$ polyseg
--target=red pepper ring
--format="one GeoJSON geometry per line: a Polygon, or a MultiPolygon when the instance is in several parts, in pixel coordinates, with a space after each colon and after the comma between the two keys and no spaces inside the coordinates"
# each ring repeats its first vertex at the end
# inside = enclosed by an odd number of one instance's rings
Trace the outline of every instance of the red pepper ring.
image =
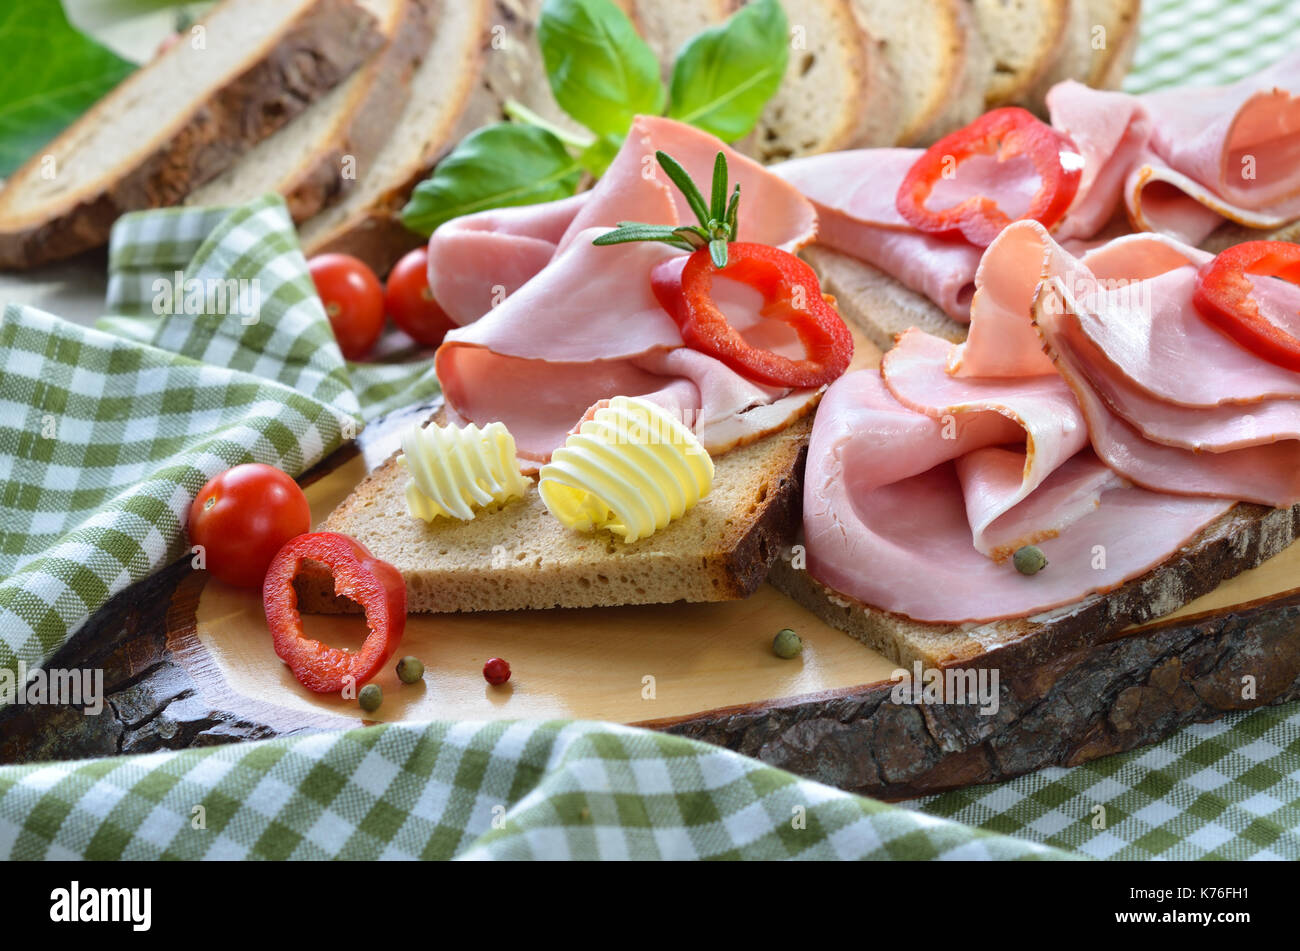
{"type": "Polygon", "coordinates": [[[341,692],[346,686],[360,687],[378,672],[397,649],[406,624],[406,591],[403,577],[392,565],[374,558],[364,545],[340,533],[320,532],[300,535],[285,544],[273,559],[265,577],[263,587],[264,608],[276,652],[303,686],[317,693],[341,692]],[[351,598],[363,608],[369,632],[360,651],[348,651],[328,646],[304,634],[293,581],[305,559],[321,563],[333,573],[336,593],[351,598]]]}
{"type": "Polygon", "coordinates": [[[1300,373],[1300,340],[1267,319],[1260,312],[1248,275],[1274,277],[1300,286],[1300,245],[1282,241],[1250,241],[1228,248],[1198,270],[1193,302],[1198,312],[1210,323],[1244,347],[1272,363],[1300,373]]]}
{"type": "Polygon", "coordinates": [[[973,156],[995,155],[1000,163],[1022,155],[1031,161],[1041,183],[1021,219],[1033,219],[1050,228],[1064,217],[1075,197],[1082,176],[1083,158],[1069,138],[1020,107],[1005,107],[988,112],[965,127],[940,139],[919,158],[901,182],[895,201],[898,212],[914,227],[933,234],[960,234],[973,245],[987,247],[1012,220],[993,198],[976,194],[949,208],[931,209],[926,204],[936,184],[946,175],[951,178],[954,160],[958,165],[973,156]]]}
{"type": "Polygon", "coordinates": [[[686,345],[714,357],[748,379],[765,385],[793,388],[814,388],[828,384],[843,374],[852,359],[854,344],[851,332],[835,309],[823,298],[817,276],[809,265],[786,251],[769,245],[739,242],[729,244],[726,269],[716,269],[707,246],[691,253],[677,280],[672,258],[652,272],[652,287],[660,303],[678,325],[686,345]],[[712,298],[712,281],[718,275],[746,284],[763,295],[762,317],[784,321],[795,330],[807,354],[801,361],[750,345],[729,322],[712,298]]]}

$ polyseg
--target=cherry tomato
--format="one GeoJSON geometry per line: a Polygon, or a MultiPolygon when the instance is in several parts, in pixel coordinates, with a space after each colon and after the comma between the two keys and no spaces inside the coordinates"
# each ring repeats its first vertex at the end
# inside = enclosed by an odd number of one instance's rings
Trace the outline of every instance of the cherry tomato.
{"type": "Polygon", "coordinates": [[[326,253],[309,259],[308,267],[344,357],[350,360],[361,360],[370,352],[382,333],[384,322],[384,291],[373,271],[362,260],[346,254],[326,253]]]}
{"type": "Polygon", "coordinates": [[[421,247],[410,252],[400,259],[389,274],[385,296],[385,310],[398,327],[419,343],[429,347],[438,347],[447,331],[456,326],[434,299],[429,285],[427,248],[421,247]]]}
{"type": "Polygon", "coordinates": [[[224,582],[239,587],[260,588],[272,559],[288,541],[311,530],[310,508],[302,490],[290,476],[272,466],[254,463],[236,466],[210,480],[197,495],[190,509],[188,531],[191,544],[203,547],[207,570],[224,582]]]}

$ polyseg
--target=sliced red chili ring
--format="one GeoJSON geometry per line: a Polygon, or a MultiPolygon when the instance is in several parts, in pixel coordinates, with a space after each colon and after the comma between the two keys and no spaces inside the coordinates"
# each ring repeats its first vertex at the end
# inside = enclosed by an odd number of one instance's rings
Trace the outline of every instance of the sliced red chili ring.
{"type": "Polygon", "coordinates": [[[1210,323],[1243,346],[1266,360],[1300,373],[1300,339],[1266,318],[1261,312],[1250,276],[1272,277],[1300,285],[1300,244],[1279,241],[1252,241],[1230,247],[1199,269],[1193,299],[1196,309],[1210,323]]]}
{"type": "Polygon", "coordinates": [[[301,534],[282,547],[269,566],[263,585],[264,607],[276,654],[288,665],[298,680],[310,690],[321,693],[339,692],[348,686],[359,687],[374,676],[393,654],[401,640],[406,620],[406,592],[403,578],[395,567],[374,557],[364,545],[345,535],[329,532],[301,534]],[[305,560],[319,562],[333,573],[336,593],[356,601],[363,609],[369,633],[360,651],[348,651],[328,646],[305,635],[293,581],[305,560]]]}
{"type": "Polygon", "coordinates": [[[652,273],[652,286],[659,301],[676,322],[686,345],[712,356],[753,382],[779,387],[815,388],[832,382],[846,371],[854,351],[853,336],[835,309],[823,297],[816,274],[805,262],[785,251],[769,245],[739,242],[728,245],[728,262],[725,270],[716,269],[707,246],[690,254],[678,280],[676,262],[670,259],[652,273]],[[795,359],[749,344],[729,322],[712,297],[712,281],[717,275],[740,282],[757,290],[763,296],[762,317],[781,320],[793,328],[806,351],[804,359],[795,359]]]}
{"type": "Polygon", "coordinates": [[[1069,138],[1017,106],[992,110],[965,127],[941,139],[925,151],[905,176],[896,195],[896,209],[914,227],[930,233],[961,236],[976,246],[988,246],[1012,220],[1032,219],[1050,228],[1064,217],[1075,197],[1082,175],[1083,159],[1069,138]],[[1030,160],[1041,181],[1025,212],[1016,219],[1012,219],[994,198],[977,193],[948,208],[933,209],[926,205],[936,185],[944,178],[951,178],[962,162],[979,155],[995,156],[1000,163],[1022,155],[1030,160]]]}

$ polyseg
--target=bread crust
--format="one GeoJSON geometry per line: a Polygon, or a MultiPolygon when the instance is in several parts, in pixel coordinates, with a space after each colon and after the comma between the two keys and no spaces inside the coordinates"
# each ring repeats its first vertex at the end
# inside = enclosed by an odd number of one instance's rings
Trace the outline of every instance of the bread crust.
{"type": "MultiPolygon", "coordinates": [[[[5,220],[4,203],[0,196],[0,268],[22,269],[65,258],[105,243],[115,220],[126,212],[177,204],[189,191],[223,171],[248,148],[268,137],[356,69],[383,41],[371,16],[349,0],[322,0],[304,9],[246,69],[203,102],[196,103],[178,127],[165,130],[133,166],[108,183],[97,180],[73,192],[56,207],[47,207],[5,220]]],[[[60,139],[99,122],[121,97],[130,96],[149,82],[148,65],[130,77],[76,122],[60,139]]],[[[13,174],[3,194],[15,195],[41,171],[42,157],[58,144],[57,140],[13,174]]]]}

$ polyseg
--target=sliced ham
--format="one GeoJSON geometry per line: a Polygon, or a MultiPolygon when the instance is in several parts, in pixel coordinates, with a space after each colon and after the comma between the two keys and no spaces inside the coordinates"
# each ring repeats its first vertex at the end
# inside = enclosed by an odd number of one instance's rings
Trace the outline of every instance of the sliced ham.
{"type": "Polygon", "coordinates": [[[1070,80],[1052,88],[1047,100],[1053,126],[1070,134],[1086,159],[1084,180],[1067,219],[1057,233],[1062,238],[1095,234],[1121,202],[1137,228],[1162,233],[1190,244],[1198,244],[1226,219],[1254,228],[1277,228],[1300,216],[1300,98],[1300,54],[1294,54],[1271,67],[1229,86],[1173,89],[1140,96],[1094,90],[1070,80]]]}
{"type": "MultiPolygon", "coordinates": [[[[1194,247],[1227,219],[1255,228],[1275,228],[1300,217],[1300,98],[1300,53],[1234,85],[1210,89],[1182,89],[1142,96],[1093,89],[1071,80],[1055,85],[1046,97],[1053,126],[1069,136],[1084,159],[1080,184],[1066,216],[1053,229],[1054,236],[1071,252],[1080,253],[1133,226],[1194,247]]],[[[974,293],[984,284],[977,272],[983,251],[959,238],[939,237],[916,230],[895,210],[897,189],[922,151],[896,148],[848,151],[797,159],[772,167],[775,173],[798,188],[815,204],[821,220],[818,242],[874,266],[931,300],[956,321],[970,322],[974,293]]],[[[954,179],[936,182],[929,207],[949,207],[971,194],[987,195],[1012,216],[1024,210],[1040,182],[1029,161],[1020,156],[1003,162],[979,156],[958,164],[954,179]]]]}
{"type": "MultiPolygon", "coordinates": [[[[933,301],[954,320],[967,322],[981,250],[963,240],[938,237],[915,230],[896,210],[895,197],[900,183],[923,151],[914,149],[866,149],[832,153],[793,160],[772,167],[771,171],[799,189],[816,207],[819,220],[818,243],[871,264],[933,301]]],[[[988,180],[986,167],[979,180],[988,180]]]]}
{"type": "MultiPolygon", "coordinates": [[[[1129,235],[1075,259],[1036,222],[1019,222],[1006,229],[988,250],[980,268],[987,282],[976,294],[971,335],[947,360],[955,381],[946,388],[936,379],[927,384],[937,400],[960,385],[988,389],[1000,378],[1065,381],[1077,401],[1096,453],[1112,469],[1138,485],[1168,493],[1202,495],[1283,506],[1300,500],[1300,375],[1255,356],[1205,321],[1192,304],[1197,268],[1210,256],[1162,236],[1129,235]],[[1015,377],[1014,366],[1035,374],[1045,367],[1029,359],[1036,345],[1052,371],[1044,376],[1015,377]],[[1000,294],[986,296],[985,287],[1000,288],[1000,294]]],[[[1300,311],[1300,289],[1284,282],[1257,277],[1254,290],[1266,313],[1300,311]]]]}
{"type": "Polygon", "coordinates": [[[1000,448],[1018,435],[1023,450],[1024,430],[996,411],[961,413],[948,433],[945,422],[907,408],[894,398],[878,372],[866,370],[846,375],[830,387],[820,407],[810,447],[804,494],[804,521],[809,571],[834,590],[878,608],[926,622],[961,623],[1030,615],[1110,589],[1159,565],[1232,504],[1220,500],[1171,496],[1121,484],[1084,449],[1054,470],[1032,495],[990,524],[986,532],[1004,551],[1032,538],[1044,550],[1049,566],[1031,578],[977,550],[973,540],[968,493],[979,494],[981,478],[997,479],[994,469],[1015,470],[1017,451],[1000,448]]]}
{"type": "MultiPolygon", "coordinates": [[[[470,318],[447,336],[435,359],[450,417],[457,423],[503,421],[514,435],[520,457],[533,467],[547,460],[594,404],[617,395],[642,396],[660,403],[692,425],[707,450],[715,454],[762,437],[810,411],[821,394],[818,390],[790,390],[754,384],[712,357],[685,346],[679,330],[652,293],[650,276],[657,265],[685,260],[685,253],[661,243],[641,242],[597,248],[591,242],[623,219],[676,225],[686,214],[652,157],[658,148],[676,157],[697,181],[708,181],[720,141],[668,119],[638,118],[625,145],[598,186],[583,198],[448,222],[431,240],[431,271],[448,261],[462,267],[455,294],[465,306],[456,319],[470,318]],[[497,304],[477,313],[472,281],[500,275],[508,258],[517,281],[497,304]],[[498,259],[475,260],[487,247],[498,259]]],[[[814,209],[796,190],[744,157],[729,153],[732,180],[742,183],[740,238],[795,247],[812,238],[817,223],[814,209]]],[[[747,286],[719,279],[713,296],[734,326],[753,342],[782,351],[793,337],[786,324],[760,315],[761,298],[747,286]]]]}
{"type": "MultiPolygon", "coordinates": [[[[832,384],[820,406],[809,452],[804,501],[808,568],[821,583],[869,605],[924,621],[958,623],[1024,616],[1073,602],[1142,574],[1176,554],[1195,534],[1241,500],[1282,507],[1300,503],[1300,376],[1262,360],[1201,319],[1192,302],[1197,270],[1209,255],[1164,236],[1133,234],[1075,257],[1035,221],[1010,225],[988,249],[979,267],[969,340],[959,346],[914,329],[902,334],[877,371],[859,371],[832,384]],[[1049,566],[1034,577],[1022,577],[1005,561],[1019,546],[1041,546],[1049,566]]],[[[1293,332],[1300,324],[1300,288],[1258,276],[1253,291],[1263,313],[1293,332]]]]}
{"type": "Polygon", "coordinates": [[[817,227],[815,210],[794,188],[767,172],[762,166],[698,129],[664,117],[638,116],[617,156],[592,191],[555,202],[478,212],[449,221],[435,231],[429,242],[429,270],[432,295],[459,326],[473,322],[521,287],[588,228],[611,228],[623,220],[673,225],[696,220],[679,191],[671,185],[653,157],[661,149],[676,158],[699,185],[708,188],[717,151],[726,153],[731,183],[740,183],[742,192],[739,239],[771,244],[793,251],[814,239],[817,227]]]}

